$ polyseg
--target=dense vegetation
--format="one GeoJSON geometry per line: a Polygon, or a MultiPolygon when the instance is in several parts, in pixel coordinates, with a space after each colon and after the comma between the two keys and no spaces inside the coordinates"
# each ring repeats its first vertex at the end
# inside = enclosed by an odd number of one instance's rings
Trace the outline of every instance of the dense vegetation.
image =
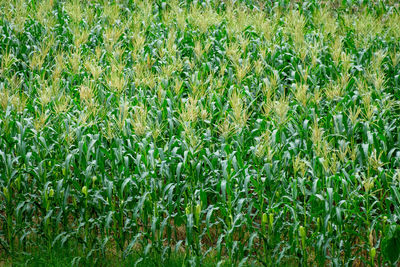
{"type": "Polygon", "coordinates": [[[75,256],[70,264],[94,263],[111,256],[162,265],[178,255],[185,264],[198,266],[208,261],[225,265],[332,265],[339,266],[396,264],[400,249],[400,188],[400,8],[389,1],[258,1],[252,0],[230,1],[71,1],[2,0],[0,9],[0,257],[8,261],[38,250],[48,253],[61,249],[75,256]]]}

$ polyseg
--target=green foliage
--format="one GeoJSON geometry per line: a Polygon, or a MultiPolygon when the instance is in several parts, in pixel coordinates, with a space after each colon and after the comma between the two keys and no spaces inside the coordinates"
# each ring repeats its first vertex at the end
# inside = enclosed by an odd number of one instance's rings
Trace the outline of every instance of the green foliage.
{"type": "Polygon", "coordinates": [[[398,244],[400,208],[400,15],[396,1],[256,1],[250,0],[228,1],[93,1],[14,0],[0,2],[0,255],[14,259],[38,249],[52,255],[57,247],[76,256],[73,263],[95,264],[108,257],[164,266],[176,255],[183,255],[181,265],[202,266],[209,260],[223,266],[260,265],[268,266],[295,265],[340,266],[388,264],[398,261],[398,244]]]}
{"type": "Polygon", "coordinates": [[[396,225],[390,227],[386,237],[383,239],[382,244],[382,248],[384,256],[393,264],[398,261],[398,260],[400,256],[400,226],[396,225]]]}

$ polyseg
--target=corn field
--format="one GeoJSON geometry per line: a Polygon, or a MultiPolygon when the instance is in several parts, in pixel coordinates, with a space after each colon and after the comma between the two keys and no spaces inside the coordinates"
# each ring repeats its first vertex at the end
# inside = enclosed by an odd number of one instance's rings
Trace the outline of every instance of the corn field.
{"type": "Polygon", "coordinates": [[[122,1],[0,0],[0,259],[11,259],[22,253],[28,254],[37,249],[48,251],[58,248],[76,255],[71,265],[98,264],[108,255],[122,260],[135,255],[137,264],[150,259],[155,266],[165,266],[174,255],[183,255],[183,266],[201,266],[211,259],[216,266],[393,266],[399,264],[400,244],[400,8],[397,1],[326,1],[186,0],[122,1]]]}

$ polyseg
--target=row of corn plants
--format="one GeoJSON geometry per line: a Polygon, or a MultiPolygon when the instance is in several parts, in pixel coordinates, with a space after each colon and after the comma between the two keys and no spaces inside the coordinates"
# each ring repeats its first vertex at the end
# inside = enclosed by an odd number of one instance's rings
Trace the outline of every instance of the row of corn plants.
{"type": "Polygon", "coordinates": [[[149,261],[161,266],[176,254],[183,254],[185,265],[200,266],[210,257],[223,266],[260,265],[375,266],[396,265],[400,252],[400,59],[400,10],[397,1],[316,1],[199,0],[113,1],[11,0],[0,3],[0,254],[8,258],[37,249],[49,252],[58,247],[73,254],[79,251],[72,264],[97,263],[108,254],[125,259],[133,255],[140,261],[149,261]]]}

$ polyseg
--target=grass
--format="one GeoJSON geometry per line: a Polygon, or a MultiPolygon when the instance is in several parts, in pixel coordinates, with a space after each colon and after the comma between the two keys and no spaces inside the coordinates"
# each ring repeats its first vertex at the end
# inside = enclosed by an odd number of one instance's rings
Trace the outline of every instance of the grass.
{"type": "Polygon", "coordinates": [[[200,266],[205,264],[233,266],[252,265],[274,266],[289,265],[381,266],[398,264],[400,252],[400,191],[400,25],[399,4],[395,1],[262,1],[246,0],[234,1],[141,1],[14,0],[0,2],[0,257],[21,265],[31,259],[39,264],[55,264],[80,265],[75,259],[104,265],[129,264],[135,262],[200,266]]]}

